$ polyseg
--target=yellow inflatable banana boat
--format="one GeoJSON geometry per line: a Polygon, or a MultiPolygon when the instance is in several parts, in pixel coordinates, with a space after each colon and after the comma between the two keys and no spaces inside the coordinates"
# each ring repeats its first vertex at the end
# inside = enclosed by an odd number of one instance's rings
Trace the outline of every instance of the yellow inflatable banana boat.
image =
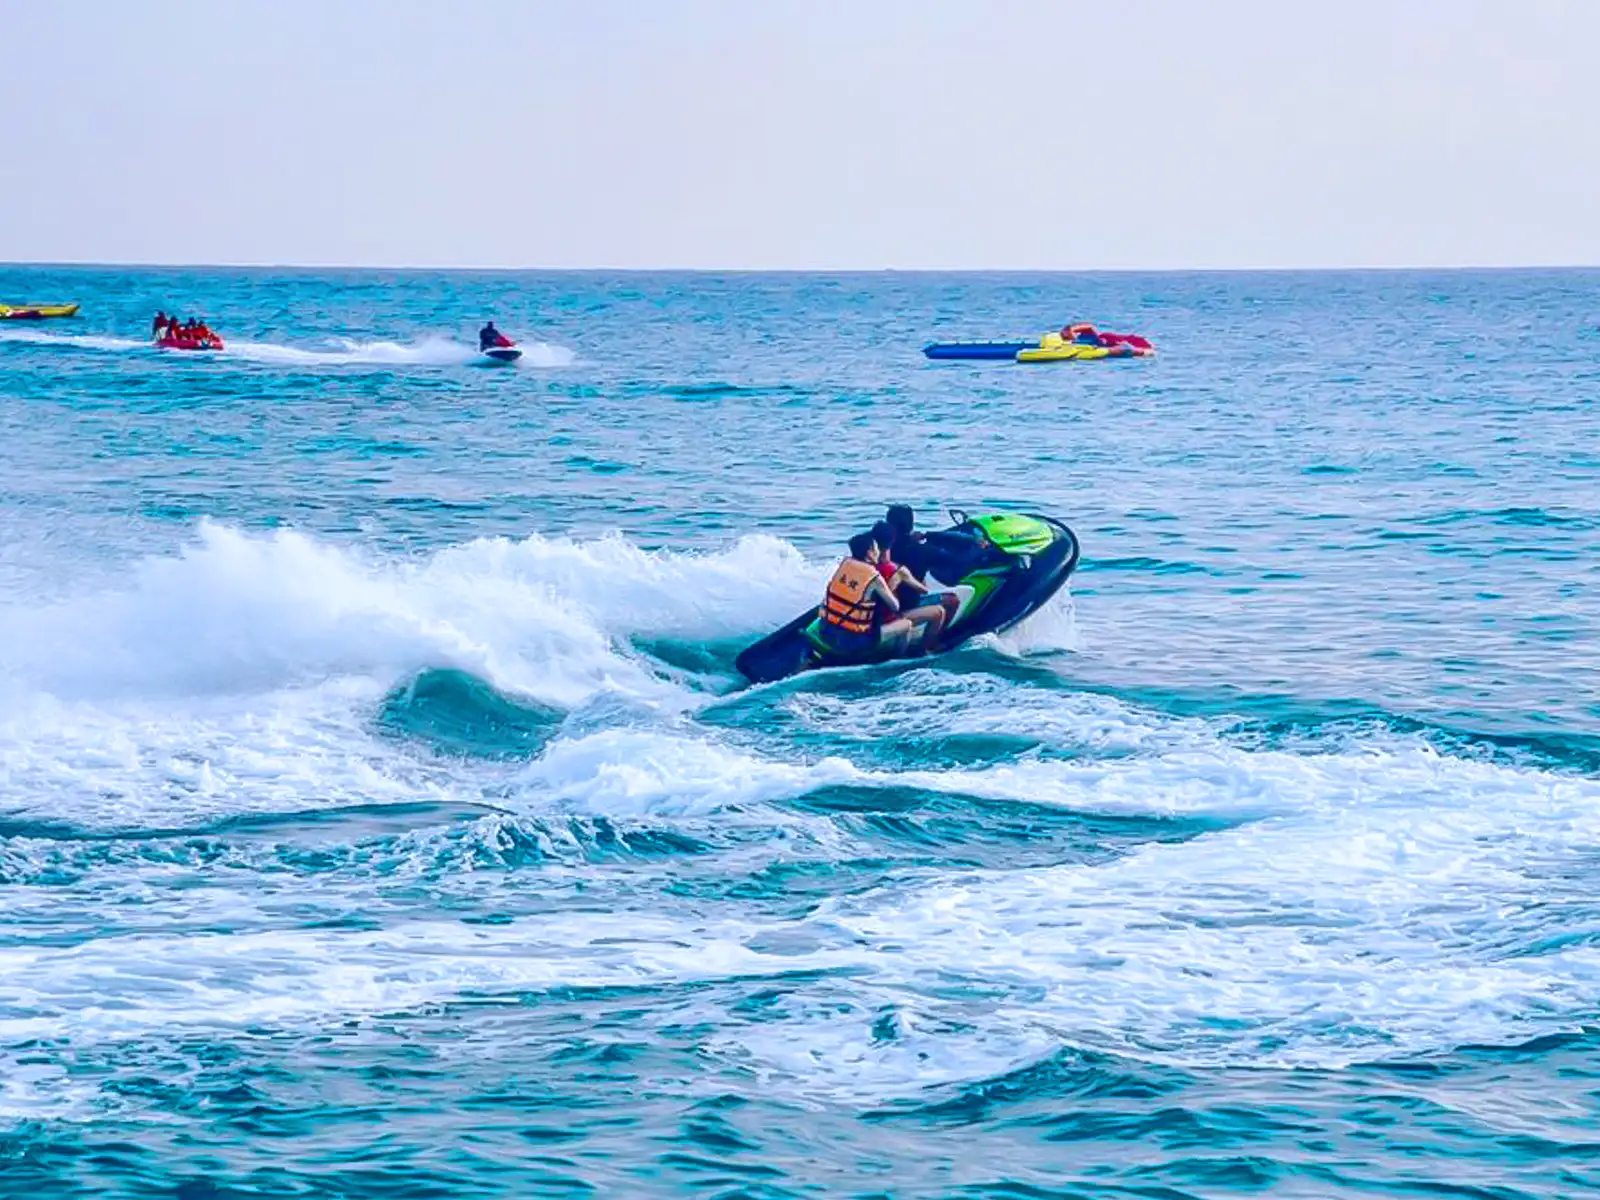
{"type": "Polygon", "coordinates": [[[1112,348],[1069,343],[1064,341],[1057,335],[1047,335],[1040,347],[1020,350],[1014,358],[1019,363],[1099,359],[1113,356],[1112,348]]]}
{"type": "Polygon", "coordinates": [[[61,305],[42,305],[16,306],[0,304],[0,320],[37,320],[51,318],[71,317],[78,312],[80,305],[76,303],[61,305]]]}
{"type": "Polygon", "coordinates": [[[1047,333],[1042,337],[1038,346],[1018,351],[1014,360],[1020,363],[1037,363],[1075,360],[1084,361],[1111,358],[1141,357],[1153,354],[1153,348],[1146,339],[1129,335],[1095,334],[1101,344],[1090,344],[1083,341],[1069,340],[1060,333],[1047,333]]]}

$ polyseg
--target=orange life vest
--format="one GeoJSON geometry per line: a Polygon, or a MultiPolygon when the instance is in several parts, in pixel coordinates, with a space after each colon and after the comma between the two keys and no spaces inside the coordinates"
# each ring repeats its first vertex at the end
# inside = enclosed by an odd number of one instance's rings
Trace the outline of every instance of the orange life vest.
{"type": "Polygon", "coordinates": [[[821,615],[824,621],[842,631],[854,634],[865,634],[874,630],[877,604],[876,599],[868,595],[868,589],[879,576],[875,568],[869,564],[847,557],[840,564],[829,583],[821,610],[821,615]]]}

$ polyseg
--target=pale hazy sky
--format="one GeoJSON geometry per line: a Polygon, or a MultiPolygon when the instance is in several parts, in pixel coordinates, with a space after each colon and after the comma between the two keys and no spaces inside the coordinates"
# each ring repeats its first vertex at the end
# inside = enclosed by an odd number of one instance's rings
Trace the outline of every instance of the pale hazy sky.
{"type": "Polygon", "coordinates": [[[763,268],[1030,268],[1600,264],[1600,0],[1165,0],[1033,3],[1028,0],[656,0],[477,2],[0,0],[0,261],[763,268]]]}

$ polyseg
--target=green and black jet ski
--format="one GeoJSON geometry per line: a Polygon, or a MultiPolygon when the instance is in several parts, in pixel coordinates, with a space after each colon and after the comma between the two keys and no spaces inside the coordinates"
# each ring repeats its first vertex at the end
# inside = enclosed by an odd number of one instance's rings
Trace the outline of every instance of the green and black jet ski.
{"type": "MultiPolygon", "coordinates": [[[[952,508],[952,527],[926,533],[921,548],[930,593],[953,592],[960,602],[940,641],[946,651],[975,636],[1006,630],[1036,611],[1062,587],[1078,563],[1080,550],[1076,535],[1063,523],[1043,516],[1003,513],[974,517],[952,508]]],[[[887,661],[893,654],[882,645],[848,655],[825,643],[819,629],[819,607],[813,607],[770,635],[746,648],[736,659],[737,669],[752,682],[771,682],[813,669],[887,661]]]]}

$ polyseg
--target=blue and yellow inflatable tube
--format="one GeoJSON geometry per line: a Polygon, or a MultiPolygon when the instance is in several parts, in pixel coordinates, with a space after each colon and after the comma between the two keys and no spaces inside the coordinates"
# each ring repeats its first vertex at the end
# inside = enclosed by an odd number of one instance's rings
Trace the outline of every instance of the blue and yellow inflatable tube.
{"type": "Polygon", "coordinates": [[[1086,323],[1078,323],[1029,341],[985,341],[933,343],[923,349],[929,359],[1006,360],[1022,363],[1036,363],[1065,361],[1088,361],[1152,356],[1155,352],[1153,344],[1141,335],[1103,332],[1086,323]]]}
{"type": "Polygon", "coordinates": [[[953,360],[1015,360],[1019,352],[1040,346],[1040,340],[1025,341],[961,342],[934,343],[924,347],[924,355],[930,359],[953,360]]]}

